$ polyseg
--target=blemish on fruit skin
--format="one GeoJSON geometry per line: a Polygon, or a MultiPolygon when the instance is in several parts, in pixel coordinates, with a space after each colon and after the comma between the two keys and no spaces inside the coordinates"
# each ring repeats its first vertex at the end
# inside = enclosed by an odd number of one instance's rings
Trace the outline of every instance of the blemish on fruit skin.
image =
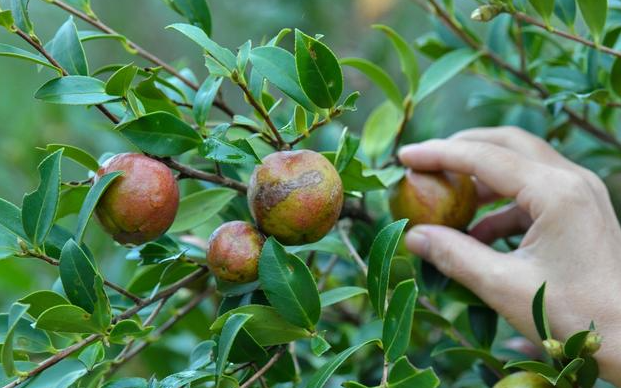
{"type": "Polygon", "coordinates": [[[272,183],[264,185],[259,185],[256,198],[266,209],[272,208],[285,199],[295,190],[301,189],[320,184],[323,179],[323,174],[319,171],[314,170],[305,172],[299,177],[289,181],[272,183]]]}

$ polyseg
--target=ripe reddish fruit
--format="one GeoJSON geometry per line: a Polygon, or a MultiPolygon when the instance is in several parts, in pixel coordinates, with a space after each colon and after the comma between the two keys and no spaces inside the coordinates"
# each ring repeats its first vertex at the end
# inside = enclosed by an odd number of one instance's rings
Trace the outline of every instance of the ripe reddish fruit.
{"type": "Polygon", "coordinates": [[[343,204],[343,186],[340,176],[329,160],[322,155],[313,151],[302,150],[300,151],[284,151],[271,154],[264,159],[262,164],[256,167],[251,177],[248,192],[248,204],[253,216],[261,230],[268,235],[272,235],[280,242],[287,245],[295,245],[316,242],[326,235],[338,220],[343,204]]]}
{"type": "Polygon", "coordinates": [[[108,188],[100,199],[95,211],[98,218],[103,227],[118,243],[139,245],[155,239],[162,235],[173,223],[179,205],[179,193],[177,183],[169,168],[160,162],[141,154],[129,153],[115,155],[106,161],[97,172],[94,178],[95,183],[104,175],[116,171],[123,171],[123,175],[117,178],[108,188]]]}
{"type": "Polygon", "coordinates": [[[250,223],[239,221],[234,221],[225,223],[215,230],[211,236],[208,243],[207,264],[216,277],[223,280],[236,283],[244,283],[256,280],[258,275],[258,263],[265,240],[264,236],[250,223]]]}
{"type": "Polygon", "coordinates": [[[418,224],[434,224],[443,225],[458,229],[465,229],[472,219],[477,209],[477,195],[476,188],[471,178],[466,175],[447,172],[418,172],[407,169],[405,176],[396,185],[391,188],[389,195],[389,202],[392,215],[396,219],[409,218],[408,228],[418,224]]]}
{"type": "Polygon", "coordinates": [[[504,378],[497,383],[493,388],[552,388],[553,386],[544,378],[535,373],[531,372],[519,372],[510,375],[504,378]]]}

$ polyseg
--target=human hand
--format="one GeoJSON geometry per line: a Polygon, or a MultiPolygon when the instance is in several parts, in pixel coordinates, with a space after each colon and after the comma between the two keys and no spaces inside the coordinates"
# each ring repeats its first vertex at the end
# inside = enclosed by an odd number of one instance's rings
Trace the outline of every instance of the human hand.
{"type": "Polygon", "coordinates": [[[483,203],[502,197],[515,198],[515,203],[485,216],[473,226],[468,235],[443,226],[420,225],[407,232],[406,243],[409,249],[432,263],[443,273],[468,287],[519,331],[535,342],[538,338],[530,310],[532,298],[543,282],[547,282],[546,301],[551,328],[555,338],[564,339],[575,331],[587,329],[592,320],[604,339],[602,348],[596,355],[603,378],[617,385],[621,383],[621,231],[605,186],[595,174],[567,160],[542,140],[520,129],[504,127],[493,129],[474,129],[461,132],[446,140],[433,140],[403,147],[398,155],[403,164],[415,170],[445,170],[472,175],[476,178],[479,200],[483,203]],[[487,246],[498,238],[519,234],[526,233],[518,249],[509,253],[500,253],[487,246]]]}

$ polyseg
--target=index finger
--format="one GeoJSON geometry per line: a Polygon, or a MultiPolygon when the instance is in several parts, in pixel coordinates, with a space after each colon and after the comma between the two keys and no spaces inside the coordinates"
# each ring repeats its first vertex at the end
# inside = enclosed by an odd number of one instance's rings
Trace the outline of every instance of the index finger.
{"type": "Polygon", "coordinates": [[[548,180],[553,171],[549,166],[536,162],[509,149],[488,143],[455,139],[441,140],[437,139],[422,143],[405,146],[399,152],[399,158],[403,164],[415,170],[430,171],[446,170],[464,174],[473,175],[483,183],[502,196],[516,198],[520,202],[520,193],[527,189],[539,193],[534,196],[527,196],[527,198],[543,198],[547,197],[545,188],[550,184],[548,180]]]}

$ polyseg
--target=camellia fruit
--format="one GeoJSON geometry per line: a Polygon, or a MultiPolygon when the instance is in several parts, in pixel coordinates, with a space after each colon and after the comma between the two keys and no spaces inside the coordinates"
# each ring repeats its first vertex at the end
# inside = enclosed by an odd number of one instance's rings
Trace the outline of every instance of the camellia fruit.
{"type": "Polygon", "coordinates": [[[97,217],[105,230],[119,243],[139,245],[156,239],[166,232],[175,219],[179,203],[179,192],[177,183],[171,171],[167,166],[160,162],[141,154],[131,153],[117,154],[106,161],[97,172],[94,178],[95,183],[104,175],[116,171],[122,171],[123,175],[115,179],[101,197],[95,210],[97,217]]]}
{"type": "Polygon", "coordinates": [[[551,388],[554,386],[544,378],[537,374],[532,372],[519,372],[510,375],[504,378],[494,385],[494,388],[551,388]]]}
{"type": "Polygon", "coordinates": [[[343,204],[343,186],[340,176],[329,160],[317,152],[306,150],[284,151],[271,154],[264,159],[262,164],[256,167],[251,177],[248,192],[248,202],[250,210],[260,229],[265,233],[273,236],[280,242],[286,245],[295,245],[311,243],[319,240],[329,232],[338,220],[343,204]]]}
{"type": "Polygon", "coordinates": [[[258,264],[265,238],[254,226],[249,223],[241,221],[233,221],[225,223],[216,229],[211,236],[208,243],[207,264],[212,273],[218,278],[229,282],[240,283],[244,283],[256,280],[258,275],[258,264]]]}
{"type": "Polygon", "coordinates": [[[476,213],[477,205],[477,194],[475,185],[470,176],[442,171],[443,172],[419,172],[408,169],[402,179],[392,187],[389,193],[389,199],[390,209],[394,219],[408,219],[408,228],[418,224],[434,224],[447,226],[461,230],[466,228],[476,213]]]}

